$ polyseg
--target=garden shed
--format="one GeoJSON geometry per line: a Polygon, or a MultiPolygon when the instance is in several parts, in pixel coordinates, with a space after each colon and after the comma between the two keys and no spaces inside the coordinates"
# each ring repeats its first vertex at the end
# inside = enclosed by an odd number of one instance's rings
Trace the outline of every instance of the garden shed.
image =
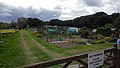
{"type": "Polygon", "coordinates": [[[67,29],[67,33],[70,34],[74,35],[78,34],[78,28],[74,27],[70,27],[67,29]]]}
{"type": "Polygon", "coordinates": [[[57,32],[57,26],[49,26],[47,27],[47,31],[49,34],[53,34],[57,32]]]}

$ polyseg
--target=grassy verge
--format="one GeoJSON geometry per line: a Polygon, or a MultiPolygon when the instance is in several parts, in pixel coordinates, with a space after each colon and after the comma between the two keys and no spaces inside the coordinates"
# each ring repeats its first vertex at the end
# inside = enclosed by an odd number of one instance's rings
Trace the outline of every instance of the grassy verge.
{"type": "MultiPolygon", "coordinates": [[[[33,41],[29,36],[30,35],[27,35],[26,31],[22,30],[21,33],[24,35],[22,35],[27,45],[32,52],[32,56],[33,54],[32,58],[36,58],[38,60],[35,60],[35,63],[40,62],[47,61],[52,59],[53,58],[49,56],[51,55],[49,55],[42,50],[41,49],[38,45],[34,42],[33,41]]],[[[53,66],[55,67],[51,67],[54,68],[59,67],[57,66],[53,66]]]]}
{"type": "Polygon", "coordinates": [[[48,43],[41,39],[36,37],[33,35],[32,35],[30,31],[26,31],[30,34],[30,36],[36,40],[38,42],[47,48],[52,51],[60,54],[64,56],[76,55],[75,54],[77,53],[71,52],[75,50],[79,51],[78,55],[80,53],[81,53],[93,51],[97,50],[101,50],[112,47],[113,44],[111,43],[99,44],[89,45],[77,46],[69,48],[61,48],[56,46],[56,45],[49,43],[48,43]]]}
{"type": "Polygon", "coordinates": [[[40,62],[44,61],[52,59],[51,58],[51,57],[43,51],[37,46],[35,42],[33,42],[33,41],[27,34],[27,32],[26,34],[24,30],[21,32],[23,33],[23,37],[27,45],[32,52],[34,57],[32,58],[35,58],[36,56],[37,61],[35,62],[40,62]]]}
{"type": "Polygon", "coordinates": [[[2,34],[0,38],[0,40],[4,41],[2,42],[0,42],[0,68],[15,68],[19,66],[25,65],[26,63],[26,58],[22,49],[21,48],[20,44],[19,46],[20,42],[20,38],[18,37],[20,37],[20,33],[19,32],[15,34],[9,34],[5,35],[4,33],[4,35],[2,34]]]}
{"type": "Polygon", "coordinates": [[[30,31],[27,31],[31,37],[44,46],[48,49],[54,52],[59,53],[63,53],[64,52],[64,48],[60,48],[53,44],[46,42],[43,40],[39,38],[34,36],[35,35],[32,35],[30,31]]]}

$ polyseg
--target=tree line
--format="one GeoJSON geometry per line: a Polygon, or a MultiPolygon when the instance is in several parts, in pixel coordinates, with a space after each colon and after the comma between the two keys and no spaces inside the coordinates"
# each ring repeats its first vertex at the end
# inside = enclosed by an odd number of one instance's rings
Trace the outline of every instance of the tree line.
{"type": "Polygon", "coordinates": [[[106,14],[108,13],[102,12],[97,12],[97,13],[89,15],[79,17],[75,18],[72,20],[63,20],[65,21],[57,19],[52,19],[49,21],[44,21],[37,18],[31,18],[21,17],[17,19],[17,21],[12,20],[11,23],[7,24],[9,23],[6,23],[0,22],[0,26],[1,30],[3,28],[16,28],[17,25],[19,28],[19,29],[23,29],[27,27],[27,26],[35,28],[35,27],[47,25],[51,25],[64,26],[69,26],[76,27],[80,28],[85,27],[94,29],[99,27],[114,28],[119,28],[120,30],[120,13],[114,13],[110,15],[106,14]]]}

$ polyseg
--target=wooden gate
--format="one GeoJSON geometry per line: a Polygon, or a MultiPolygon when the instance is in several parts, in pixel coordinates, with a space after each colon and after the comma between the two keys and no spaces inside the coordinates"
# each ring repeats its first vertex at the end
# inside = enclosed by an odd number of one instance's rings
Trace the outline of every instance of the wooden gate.
{"type": "MultiPolygon", "coordinates": [[[[40,63],[39,63],[28,65],[21,67],[22,68],[44,68],[56,65],[61,64],[64,66],[61,68],[66,68],[74,61],[76,61],[80,63],[81,65],[82,63],[82,66],[78,68],[88,68],[88,63],[85,61],[81,59],[87,58],[85,59],[87,59],[89,53],[85,53],[83,54],[77,55],[68,57],[55,60],[48,61],[40,63]],[[65,65],[62,64],[65,63],[65,65]]],[[[97,68],[103,68],[101,67],[108,68],[120,68],[120,63],[119,57],[120,59],[120,54],[119,56],[120,52],[118,51],[120,51],[120,50],[119,50],[118,50],[116,45],[115,44],[113,48],[105,49],[104,52],[105,56],[104,61],[104,65],[103,65],[97,68]],[[118,62],[117,60],[118,60],[119,60],[118,62]]]]}

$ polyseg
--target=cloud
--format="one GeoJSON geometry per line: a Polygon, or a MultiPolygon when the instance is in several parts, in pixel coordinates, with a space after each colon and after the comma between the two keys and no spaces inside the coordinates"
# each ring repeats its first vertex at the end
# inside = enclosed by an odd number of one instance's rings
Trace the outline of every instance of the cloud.
{"type": "Polygon", "coordinates": [[[11,21],[12,19],[16,19],[15,20],[19,17],[33,17],[38,18],[44,20],[48,20],[57,18],[58,19],[66,20],[75,18],[76,17],[92,14],[94,14],[94,13],[102,11],[108,14],[111,14],[115,12],[120,12],[120,7],[119,9],[120,4],[120,0],[50,0],[52,1],[44,0],[40,0],[32,2],[34,1],[32,0],[11,0],[10,2],[7,0],[0,0],[1,1],[0,4],[0,21],[11,21]],[[27,5],[26,3],[27,1],[27,5]],[[17,2],[14,2],[15,1],[17,2]],[[1,3],[2,2],[4,3],[1,3]]]}
{"type": "Polygon", "coordinates": [[[44,20],[50,20],[52,18],[57,18],[61,15],[61,11],[60,10],[61,10],[59,6],[54,9],[49,10],[51,9],[38,8],[40,9],[35,9],[31,7],[24,8],[19,6],[20,7],[17,7],[9,5],[2,3],[0,3],[0,21],[8,21],[6,22],[13,20],[11,19],[15,19],[15,20],[19,17],[33,17],[38,18],[44,20]],[[58,10],[56,10],[57,8],[58,10]]]}
{"type": "Polygon", "coordinates": [[[81,1],[86,5],[92,7],[99,7],[103,6],[102,1],[103,0],[78,0],[78,2],[82,2],[81,1]]]}
{"type": "Polygon", "coordinates": [[[62,7],[59,5],[58,5],[53,8],[57,10],[62,10],[62,7]]]}

